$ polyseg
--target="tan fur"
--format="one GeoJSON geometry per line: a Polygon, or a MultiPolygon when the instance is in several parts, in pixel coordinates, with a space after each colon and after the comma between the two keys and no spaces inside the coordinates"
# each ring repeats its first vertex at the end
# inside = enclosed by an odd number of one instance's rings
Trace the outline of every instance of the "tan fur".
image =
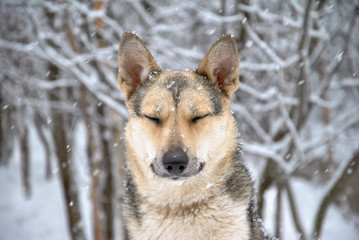
{"type": "Polygon", "coordinates": [[[138,226],[135,221],[130,225],[131,231],[137,233],[135,239],[159,239],[166,240],[170,239],[177,240],[191,239],[195,240],[210,239],[249,239],[249,230],[248,219],[246,219],[246,213],[245,204],[237,203],[234,202],[226,196],[222,197],[215,197],[205,200],[196,205],[178,207],[174,208],[169,206],[165,207],[147,203],[142,206],[143,211],[147,213],[142,222],[142,226],[138,226]],[[177,233],[175,236],[173,233],[177,233]]]}

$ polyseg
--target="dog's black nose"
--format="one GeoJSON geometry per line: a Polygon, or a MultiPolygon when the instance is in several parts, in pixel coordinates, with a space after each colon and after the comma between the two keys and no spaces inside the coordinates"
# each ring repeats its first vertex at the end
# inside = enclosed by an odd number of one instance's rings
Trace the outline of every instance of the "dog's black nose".
{"type": "Polygon", "coordinates": [[[184,149],[175,149],[177,150],[172,150],[165,153],[163,157],[163,163],[164,167],[167,171],[169,173],[173,175],[177,175],[177,176],[184,172],[188,164],[188,158],[187,154],[182,150],[184,149]]]}

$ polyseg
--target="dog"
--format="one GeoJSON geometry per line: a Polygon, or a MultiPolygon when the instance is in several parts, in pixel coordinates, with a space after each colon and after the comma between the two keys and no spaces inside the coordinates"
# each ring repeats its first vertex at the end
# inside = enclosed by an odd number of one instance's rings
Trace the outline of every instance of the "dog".
{"type": "Polygon", "coordinates": [[[136,34],[127,32],[121,38],[119,49],[119,87],[125,96],[130,118],[125,128],[124,144],[126,153],[126,191],[124,203],[125,238],[140,240],[158,239],[165,240],[271,239],[264,232],[254,207],[253,184],[249,173],[242,160],[238,134],[235,120],[230,111],[230,96],[236,91],[238,84],[239,57],[235,39],[229,35],[221,37],[210,49],[197,69],[182,71],[161,70],[144,43],[136,34]]]}

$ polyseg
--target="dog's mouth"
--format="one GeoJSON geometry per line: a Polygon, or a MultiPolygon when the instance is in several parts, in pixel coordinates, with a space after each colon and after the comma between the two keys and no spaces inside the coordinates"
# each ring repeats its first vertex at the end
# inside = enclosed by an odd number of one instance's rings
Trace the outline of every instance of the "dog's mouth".
{"type": "Polygon", "coordinates": [[[198,174],[202,171],[205,165],[205,163],[204,162],[192,161],[184,168],[182,168],[182,171],[177,171],[169,170],[169,168],[155,160],[155,161],[152,162],[150,166],[152,170],[155,175],[161,178],[165,178],[171,181],[175,181],[176,182],[185,180],[198,174]]]}

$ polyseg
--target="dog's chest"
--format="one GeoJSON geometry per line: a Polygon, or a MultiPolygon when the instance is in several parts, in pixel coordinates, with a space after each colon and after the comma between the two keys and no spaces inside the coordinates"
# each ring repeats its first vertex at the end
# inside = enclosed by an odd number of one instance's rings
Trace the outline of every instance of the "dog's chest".
{"type": "Polygon", "coordinates": [[[161,239],[166,240],[170,239],[175,240],[190,239],[194,240],[207,239],[249,239],[250,231],[248,223],[246,208],[244,204],[235,203],[224,196],[222,199],[213,200],[190,207],[186,207],[174,209],[154,207],[153,205],[142,205],[143,215],[141,224],[135,227],[137,233],[135,239],[161,239]]]}

